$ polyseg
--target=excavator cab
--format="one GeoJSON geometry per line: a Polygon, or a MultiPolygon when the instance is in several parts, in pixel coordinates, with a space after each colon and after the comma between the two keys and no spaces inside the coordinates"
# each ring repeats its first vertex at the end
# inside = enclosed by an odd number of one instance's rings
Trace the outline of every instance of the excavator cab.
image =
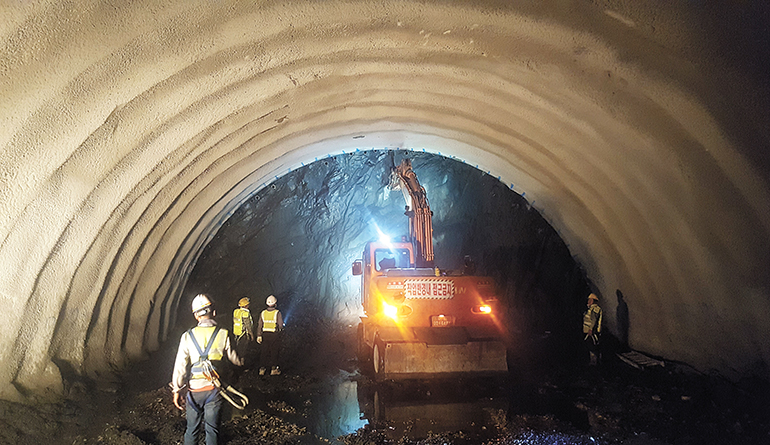
{"type": "Polygon", "coordinates": [[[410,253],[409,249],[403,248],[380,248],[374,250],[374,263],[377,272],[385,272],[390,269],[398,268],[402,269],[410,267],[410,253]]]}
{"type": "Polygon", "coordinates": [[[413,253],[409,247],[391,245],[379,243],[371,243],[371,248],[367,248],[363,260],[355,260],[352,266],[352,274],[356,276],[364,274],[364,264],[373,265],[375,275],[381,275],[386,273],[391,269],[406,269],[414,266],[413,253]]]}

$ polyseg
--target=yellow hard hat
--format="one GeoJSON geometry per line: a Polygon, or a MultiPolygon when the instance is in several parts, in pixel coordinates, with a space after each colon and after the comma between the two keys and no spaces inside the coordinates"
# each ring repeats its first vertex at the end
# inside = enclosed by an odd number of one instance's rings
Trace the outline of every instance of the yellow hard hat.
{"type": "Polygon", "coordinates": [[[210,308],[212,304],[210,300],[207,295],[203,294],[199,294],[192,300],[192,312],[195,314],[206,309],[210,308]]]}
{"type": "Polygon", "coordinates": [[[240,299],[238,304],[239,304],[240,307],[244,307],[249,305],[250,304],[250,300],[248,297],[244,297],[240,299]]]}
{"type": "Polygon", "coordinates": [[[592,293],[588,296],[589,301],[591,299],[598,301],[599,301],[599,297],[596,294],[592,293]]]}
{"type": "Polygon", "coordinates": [[[277,304],[277,300],[275,296],[271,295],[268,298],[267,296],[266,302],[267,306],[274,306],[277,304]]]}

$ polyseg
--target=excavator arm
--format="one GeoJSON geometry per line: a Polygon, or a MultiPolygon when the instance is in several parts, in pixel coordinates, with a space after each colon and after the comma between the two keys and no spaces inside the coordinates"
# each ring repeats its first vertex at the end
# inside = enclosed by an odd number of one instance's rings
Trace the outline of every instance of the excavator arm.
{"type": "Polygon", "coordinates": [[[402,190],[406,204],[405,215],[409,216],[409,225],[410,237],[415,248],[417,267],[434,267],[434,257],[432,237],[432,215],[425,190],[420,184],[415,173],[412,168],[410,159],[403,159],[400,165],[394,168],[391,174],[392,178],[391,184],[402,190]]]}

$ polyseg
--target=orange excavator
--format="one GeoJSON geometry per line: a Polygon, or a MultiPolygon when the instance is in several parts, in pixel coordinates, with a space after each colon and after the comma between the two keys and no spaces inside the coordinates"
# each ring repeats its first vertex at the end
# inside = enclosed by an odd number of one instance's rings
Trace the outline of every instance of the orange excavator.
{"type": "Polygon", "coordinates": [[[498,299],[492,278],[465,274],[461,271],[442,270],[435,266],[432,236],[432,216],[425,190],[420,184],[409,160],[405,159],[391,171],[390,188],[402,190],[406,203],[406,214],[409,218],[409,237],[403,237],[400,242],[373,241],[366,244],[362,259],[353,262],[352,274],[362,276],[361,295],[364,314],[358,327],[358,347],[359,359],[370,363],[376,379],[425,378],[465,373],[479,374],[507,372],[507,357],[498,310],[498,299]]]}

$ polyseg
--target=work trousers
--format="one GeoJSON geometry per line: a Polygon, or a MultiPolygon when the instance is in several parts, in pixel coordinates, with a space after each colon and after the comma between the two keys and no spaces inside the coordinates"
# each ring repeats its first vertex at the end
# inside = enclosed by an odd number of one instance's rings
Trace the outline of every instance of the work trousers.
{"type": "Polygon", "coordinates": [[[245,360],[246,360],[248,356],[253,344],[253,340],[250,339],[247,334],[244,333],[243,335],[236,337],[236,345],[235,349],[239,356],[245,360]]]}
{"type": "Polygon", "coordinates": [[[205,431],[206,445],[217,445],[219,433],[219,425],[221,408],[223,403],[223,399],[218,389],[207,391],[188,391],[186,399],[186,409],[187,427],[184,439],[184,445],[197,445],[200,432],[201,423],[203,422],[205,431]]]}
{"type": "Polygon", "coordinates": [[[592,336],[585,334],[586,336],[583,342],[586,350],[588,351],[589,364],[596,365],[601,358],[600,349],[599,336],[592,336]]]}
{"type": "Polygon", "coordinates": [[[280,339],[281,337],[279,332],[268,332],[266,331],[262,333],[263,340],[261,346],[261,352],[260,367],[270,369],[278,366],[278,362],[280,345],[280,339]]]}

